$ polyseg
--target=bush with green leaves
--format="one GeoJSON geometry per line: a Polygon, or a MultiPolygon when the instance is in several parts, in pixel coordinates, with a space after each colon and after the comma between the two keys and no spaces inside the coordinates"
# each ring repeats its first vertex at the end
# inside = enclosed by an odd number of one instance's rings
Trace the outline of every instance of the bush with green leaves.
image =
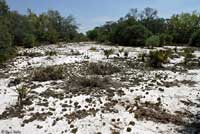
{"type": "Polygon", "coordinates": [[[189,44],[191,46],[200,47],[200,30],[198,30],[192,34],[190,39],[189,44]]]}
{"type": "Polygon", "coordinates": [[[106,56],[107,59],[110,58],[108,57],[114,53],[114,50],[112,49],[107,49],[103,51],[105,56],[106,56]]]}
{"type": "Polygon", "coordinates": [[[27,100],[28,94],[29,94],[31,90],[29,89],[25,86],[22,86],[15,89],[16,94],[17,92],[18,98],[18,104],[19,106],[23,106],[23,102],[26,98],[27,100]]]}
{"type": "Polygon", "coordinates": [[[162,64],[167,62],[169,57],[169,52],[167,51],[162,50],[158,50],[156,51],[150,51],[149,56],[149,62],[150,66],[157,68],[162,67],[162,64]]]}
{"type": "Polygon", "coordinates": [[[159,36],[154,35],[150,37],[146,40],[145,45],[150,48],[157,47],[160,45],[160,40],[159,36]]]}
{"type": "Polygon", "coordinates": [[[162,33],[164,34],[161,34],[159,35],[160,39],[160,46],[171,45],[172,45],[173,40],[173,36],[168,34],[162,33]]]}
{"type": "Polygon", "coordinates": [[[23,40],[23,44],[25,48],[30,48],[34,47],[36,43],[36,39],[34,35],[32,34],[26,34],[23,40]]]}

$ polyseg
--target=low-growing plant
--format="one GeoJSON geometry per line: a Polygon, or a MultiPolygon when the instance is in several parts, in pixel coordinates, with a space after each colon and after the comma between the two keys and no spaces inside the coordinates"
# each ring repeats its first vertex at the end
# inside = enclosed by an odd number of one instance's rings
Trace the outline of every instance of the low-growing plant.
{"type": "Polygon", "coordinates": [[[24,51],[26,52],[20,53],[19,52],[18,56],[23,56],[34,57],[38,57],[43,56],[43,54],[39,52],[28,52],[24,51]]]}
{"type": "Polygon", "coordinates": [[[55,51],[47,51],[46,50],[45,55],[50,56],[56,56],[57,54],[57,52],[55,51]]]}
{"type": "Polygon", "coordinates": [[[60,66],[50,66],[46,67],[41,67],[34,70],[32,76],[32,80],[35,81],[39,81],[43,82],[44,81],[55,80],[59,80],[64,78],[64,67],[60,66]]]}
{"type": "Polygon", "coordinates": [[[18,100],[18,104],[19,106],[23,106],[23,101],[27,99],[28,95],[29,94],[31,90],[24,86],[18,88],[16,88],[15,91],[18,95],[18,99],[16,100],[18,100]]]}
{"type": "Polygon", "coordinates": [[[127,51],[124,52],[124,57],[127,58],[128,58],[129,52],[127,51]]]}
{"type": "Polygon", "coordinates": [[[71,54],[74,55],[80,55],[82,54],[78,51],[74,51],[76,50],[71,49],[71,54]]]}
{"type": "Polygon", "coordinates": [[[70,83],[76,85],[74,86],[79,86],[84,88],[91,87],[97,87],[104,88],[104,86],[108,84],[110,82],[108,78],[107,77],[91,76],[73,76],[75,77],[71,77],[70,81],[73,83],[70,83]]]}
{"type": "Polygon", "coordinates": [[[113,49],[106,49],[108,50],[104,50],[104,55],[106,56],[107,60],[111,54],[112,55],[114,52],[114,50],[113,49]]]}
{"type": "Polygon", "coordinates": [[[97,48],[96,47],[92,47],[88,50],[95,51],[97,51],[97,48]]]}
{"type": "Polygon", "coordinates": [[[101,62],[95,63],[93,62],[89,64],[88,68],[88,72],[92,73],[90,74],[103,75],[110,75],[114,73],[120,72],[120,68],[111,64],[112,63],[105,63],[101,62]]]}
{"type": "Polygon", "coordinates": [[[120,48],[122,49],[119,49],[119,53],[123,53],[124,52],[124,48],[120,48]]]}
{"type": "Polygon", "coordinates": [[[145,62],[145,60],[146,54],[144,53],[142,53],[138,55],[138,59],[143,62],[145,62]]]}
{"type": "Polygon", "coordinates": [[[156,51],[150,51],[149,58],[150,67],[151,66],[156,68],[161,67],[162,67],[162,64],[167,62],[169,57],[169,52],[162,50],[158,50],[156,51]]]}

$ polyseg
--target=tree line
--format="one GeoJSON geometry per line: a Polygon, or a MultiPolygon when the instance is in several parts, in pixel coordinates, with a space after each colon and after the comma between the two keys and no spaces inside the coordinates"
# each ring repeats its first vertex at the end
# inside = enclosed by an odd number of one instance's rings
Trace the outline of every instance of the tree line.
{"type": "Polygon", "coordinates": [[[34,13],[29,9],[27,10],[27,14],[25,15],[20,14],[16,11],[10,11],[10,10],[5,0],[0,0],[0,63],[4,62],[5,61],[11,57],[15,55],[15,47],[18,46],[22,46],[28,48],[30,48],[36,45],[41,44],[46,44],[60,42],[69,42],[86,40],[86,38],[84,34],[77,32],[78,28],[74,18],[71,14],[67,17],[63,17],[58,11],[50,10],[46,12],[39,15],[38,15],[34,13]]]}
{"type": "Polygon", "coordinates": [[[121,45],[128,46],[154,46],[173,45],[171,44],[178,45],[186,45],[188,44],[192,46],[200,46],[200,14],[197,12],[188,13],[184,13],[172,15],[172,17],[168,19],[158,17],[158,11],[152,8],[147,7],[142,11],[139,12],[138,9],[131,9],[129,13],[124,17],[120,18],[117,22],[107,22],[103,25],[95,28],[87,32],[87,37],[91,40],[101,42],[121,45]]]}

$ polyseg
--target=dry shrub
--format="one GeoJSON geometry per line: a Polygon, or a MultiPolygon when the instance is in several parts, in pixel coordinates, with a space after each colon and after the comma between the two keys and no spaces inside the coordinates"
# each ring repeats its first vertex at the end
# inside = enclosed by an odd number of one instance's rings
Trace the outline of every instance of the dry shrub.
{"type": "Polygon", "coordinates": [[[88,68],[88,72],[90,72],[90,74],[103,75],[110,75],[115,73],[120,72],[120,68],[117,68],[119,67],[113,65],[109,63],[105,63],[101,62],[95,63],[93,62],[89,64],[88,68]]]}
{"type": "Polygon", "coordinates": [[[64,78],[64,67],[60,66],[49,66],[47,67],[40,67],[34,70],[32,76],[32,80],[35,81],[40,81],[40,82],[52,80],[59,80],[64,78]]]}

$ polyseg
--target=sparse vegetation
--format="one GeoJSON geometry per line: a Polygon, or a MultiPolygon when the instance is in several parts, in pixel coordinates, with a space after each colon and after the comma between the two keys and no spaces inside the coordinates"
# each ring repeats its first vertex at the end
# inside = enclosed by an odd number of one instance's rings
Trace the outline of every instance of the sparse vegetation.
{"type": "Polygon", "coordinates": [[[88,72],[92,73],[90,74],[103,75],[110,75],[114,73],[120,72],[120,68],[111,64],[112,63],[107,63],[99,62],[95,63],[93,62],[89,64],[88,68],[88,72]]]}
{"type": "Polygon", "coordinates": [[[57,54],[57,52],[55,51],[47,51],[46,50],[45,55],[50,56],[56,56],[57,54]]]}
{"type": "Polygon", "coordinates": [[[20,106],[23,106],[23,102],[27,99],[28,95],[29,94],[31,90],[24,86],[22,86],[20,87],[15,89],[16,92],[18,96],[18,100],[17,98],[18,102],[19,107],[20,106]]]}
{"type": "Polygon", "coordinates": [[[46,67],[43,67],[37,68],[33,71],[32,76],[32,80],[35,81],[42,81],[40,82],[51,80],[59,80],[64,78],[64,68],[61,66],[50,66],[46,67]]]}
{"type": "Polygon", "coordinates": [[[159,51],[150,51],[149,58],[149,62],[150,66],[157,68],[162,67],[162,64],[167,62],[169,57],[169,53],[167,51],[161,50],[157,50],[159,51]]]}
{"type": "Polygon", "coordinates": [[[112,49],[108,49],[103,51],[105,56],[106,56],[107,59],[110,58],[108,57],[114,53],[114,50],[112,49]]]}

